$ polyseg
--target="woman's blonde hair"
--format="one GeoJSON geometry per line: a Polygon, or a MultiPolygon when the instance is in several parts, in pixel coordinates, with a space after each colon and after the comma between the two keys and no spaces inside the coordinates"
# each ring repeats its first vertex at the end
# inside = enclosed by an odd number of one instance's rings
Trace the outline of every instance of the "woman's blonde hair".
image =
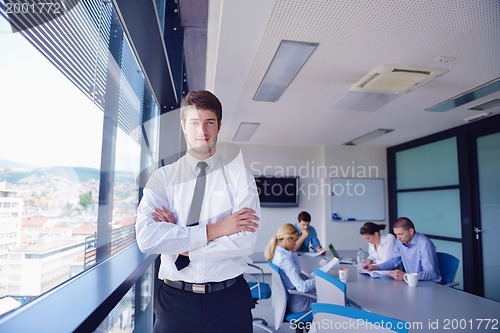
{"type": "Polygon", "coordinates": [[[265,249],[264,254],[265,258],[270,261],[274,256],[275,251],[278,241],[283,239],[298,238],[300,235],[298,231],[293,224],[287,223],[281,226],[278,230],[275,236],[272,237],[269,242],[265,249]]]}

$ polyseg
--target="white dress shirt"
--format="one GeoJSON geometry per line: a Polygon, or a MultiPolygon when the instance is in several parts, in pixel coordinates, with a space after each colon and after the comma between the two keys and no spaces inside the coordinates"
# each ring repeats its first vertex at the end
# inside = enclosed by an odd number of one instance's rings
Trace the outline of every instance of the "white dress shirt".
{"type": "Polygon", "coordinates": [[[369,248],[368,250],[369,254],[368,259],[372,259],[372,264],[379,264],[384,262],[388,260],[391,256],[394,246],[396,242],[396,239],[394,235],[389,233],[385,234],[380,233],[381,240],[377,250],[373,244],[369,244],[369,248]]]}
{"type": "Polygon", "coordinates": [[[281,276],[284,285],[287,290],[295,289],[301,292],[307,292],[313,290],[315,287],[315,283],[314,278],[310,278],[304,281],[301,276],[300,263],[299,265],[297,253],[292,252],[287,250],[280,246],[276,246],[276,250],[272,259],[272,262],[281,269],[285,276],[281,276]]]}
{"type": "Polygon", "coordinates": [[[177,161],[155,171],[146,184],[138,210],[136,225],[136,235],[138,246],[142,252],[152,254],[161,254],[161,261],[158,278],[195,283],[216,282],[235,277],[245,272],[250,261],[247,256],[253,253],[259,232],[241,232],[207,241],[206,225],[220,221],[244,207],[252,208],[260,218],[260,204],[254,178],[245,167],[240,153],[237,158],[228,163],[217,153],[204,161],[208,164],[205,192],[200,215],[199,225],[188,227],[186,225],[197,176],[200,171],[197,166],[198,160],[188,153],[177,161]],[[174,215],[176,223],[160,222],[154,221],[151,214],[155,208],[165,207],[174,215]],[[189,251],[190,264],[179,272],[174,263],[178,254],[189,251]]]}
{"type": "MultiPolygon", "coordinates": [[[[280,246],[276,246],[275,252],[272,261],[275,265],[279,267],[281,271],[280,275],[284,285],[287,290],[296,290],[302,292],[307,292],[312,294],[316,294],[315,287],[315,278],[303,279],[302,280],[300,266],[297,253],[289,251],[280,246]]],[[[289,294],[287,302],[288,309],[292,312],[301,312],[310,310],[313,299],[306,296],[293,294],[289,294]]]]}

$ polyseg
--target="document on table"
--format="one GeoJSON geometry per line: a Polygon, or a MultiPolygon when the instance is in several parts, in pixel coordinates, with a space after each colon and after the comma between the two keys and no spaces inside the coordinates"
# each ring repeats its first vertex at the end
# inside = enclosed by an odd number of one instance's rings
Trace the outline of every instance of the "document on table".
{"type": "Polygon", "coordinates": [[[309,256],[311,257],[315,257],[323,254],[327,251],[324,249],[322,251],[318,252],[304,252],[303,255],[309,256]]]}
{"type": "Polygon", "coordinates": [[[336,265],[340,264],[339,263],[339,259],[334,257],[334,258],[329,261],[321,267],[319,269],[326,273],[327,272],[336,265]]]}
{"type": "Polygon", "coordinates": [[[390,271],[386,271],[378,270],[370,271],[362,269],[358,271],[361,274],[365,274],[370,276],[373,278],[390,277],[390,271]]]}

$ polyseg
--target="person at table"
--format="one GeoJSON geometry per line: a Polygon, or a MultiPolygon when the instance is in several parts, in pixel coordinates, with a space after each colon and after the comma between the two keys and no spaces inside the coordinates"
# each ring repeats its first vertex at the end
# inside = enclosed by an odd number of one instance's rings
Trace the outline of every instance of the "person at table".
{"type": "Polygon", "coordinates": [[[309,252],[310,247],[314,252],[321,252],[325,250],[321,245],[317,236],[316,231],[314,227],[310,226],[311,222],[311,216],[307,211],[303,211],[298,214],[297,221],[298,221],[295,225],[295,227],[298,231],[300,236],[297,240],[296,244],[293,251],[304,252],[309,252]]]}
{"type": "MultiPolygon", "coordinates": [[[[301,272],[297,254],[292,251],[300,234],[293,224],[288,223],[282,225],[277,231],[276,235],[271,238],[264,252],[264,257],[280,268],[281,272],[281,276],[284,286],[287,290],[295,290],[315,294],[315,282],[314,278],[302,279],[301,272]]],[[[311,309],[312,298],[302,295],[290,294],[287,303],[288,309],[293,313],[307,311],[311,309]]]]}
{"type": "Polygon", "coordinates": [[[383,263],[389,259],[392,253],[396,240],[395,236],[389,233],[387,234],[380,232],[386,228],[386,224],[376,224],[372,222],[366,222],[360,229],[360,233],[365,240],[369,245],[368,251],[369,255],[366,259],[366,263],[377,264],[383,263]]]}
{"type": "Polygon", "coordinates": [[[396,234],[397,240],[390,259],[383,263],[374,265],[369,264],[362,267],[367,270],[392,270],[389,275],[396,280],[403,280],[405,273],[418,273],[419,280],[428,280],[437,282],[441,282],[441,276],[438,264],[435,246],[429,238],[422,234],[416,232],[413,222],[408,217],[400,217],[393,225],[394,234],[396,234]],[[396,268],[402,263],[404,272],[396,268]]]}

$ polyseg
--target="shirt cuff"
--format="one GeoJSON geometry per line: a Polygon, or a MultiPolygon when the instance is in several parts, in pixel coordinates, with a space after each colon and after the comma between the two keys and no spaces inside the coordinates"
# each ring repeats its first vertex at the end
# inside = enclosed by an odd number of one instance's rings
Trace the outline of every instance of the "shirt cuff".
{"type": "Polygon", "coordinates": [[[189,251],[190,260],[196,261],[203,260],[205,252],[205,245],[207,245],[207,237],[206,224],[201,226],[191,227],[191,236],[190,234],[191,242],[191,246],[192,250],[189,251]]]}

